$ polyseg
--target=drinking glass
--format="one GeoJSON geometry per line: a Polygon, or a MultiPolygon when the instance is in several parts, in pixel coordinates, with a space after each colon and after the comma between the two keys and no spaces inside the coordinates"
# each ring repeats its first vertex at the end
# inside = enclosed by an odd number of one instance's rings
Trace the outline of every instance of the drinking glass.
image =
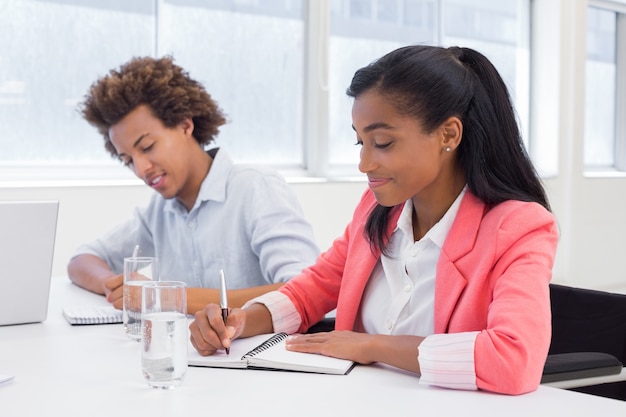
{"type": "Polygon", "coordinates": [[[186,284],[178,281],[147,282],[142,288],[142,340],[141,359],[143,375],[149,386],[158,389],[168,389],[173,388],[181,384],[187,372],[187,364],[188,328],[186,314],[187,305],[186,294],[186,284]]]}
{"type": "Polygon", "coordinates": [[[136,341],[141,341],[142,285],[152,281],[158,281],[159,277],[159,265],[157,257],[130,257],[124,259],[124,276],[123,299],[123,325],[125,332],[130,339],[136,341]]]}

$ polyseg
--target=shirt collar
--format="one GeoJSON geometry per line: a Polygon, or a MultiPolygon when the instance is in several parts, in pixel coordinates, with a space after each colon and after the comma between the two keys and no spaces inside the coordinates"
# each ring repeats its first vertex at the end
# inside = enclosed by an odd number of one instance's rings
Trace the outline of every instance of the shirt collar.
{"type": "MultiPolygon", "coordinates": [[[[195,203],[191,211],[195,210],[198,207],[205,201],[209,201],[224,202],[226,198],[226,187],[229,174],[234,165],[233,161],[228,154],[223,149],[219,149],[214,158],[209,171],[202,183],[195,203]]],[[[188,210],[175,198],[167,200],[164,209],[170,211],[186,215],[188,210]]]]}
{"type": "MultiPolygon", "coordinates": [[[[439,247],[443,247],[444,242],[458,212],[462,200],[468,186],[464,186],[464,187],[442,218],[427,232],[421,240],[429,239],[439,247]]],[[[401,213],[398,219],[396,230],[400,230],[408,241],[413,242],[413,236],[412,217],[413,207],[412,200],[408,199],[405,203],[401,213]]]]}

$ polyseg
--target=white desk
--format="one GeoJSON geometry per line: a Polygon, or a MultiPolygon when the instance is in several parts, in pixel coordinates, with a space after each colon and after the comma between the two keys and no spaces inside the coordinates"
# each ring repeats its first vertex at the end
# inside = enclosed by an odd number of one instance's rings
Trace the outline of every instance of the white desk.
{"type": "Polygon", "coordinates": [[[15,375],[15,380],[0,385],[0,417],[61,415],[66,416],[221,416],[333,416],[342,414],[364,416],[398,415],[445,416],[595,416],[626,416],[626,402],[587,395],[541,385],[536,392],[519,396],[507,396],[478,391],[458,391],[420,385],[416,376],[395,369],[378,366],[358,366],[345,376],[247,370],[190,368],[182,386],[172,391],[156,391],[147,387],[140,372],[140,344],[127,340],[121,325],[71,326],[62,318],[61,307],[66,304],[91,303],[105,304],[104,299],[74,286],[66,278],[54,278],[48,316],[45,323],[0,327],[0,374],[15,375]]]}

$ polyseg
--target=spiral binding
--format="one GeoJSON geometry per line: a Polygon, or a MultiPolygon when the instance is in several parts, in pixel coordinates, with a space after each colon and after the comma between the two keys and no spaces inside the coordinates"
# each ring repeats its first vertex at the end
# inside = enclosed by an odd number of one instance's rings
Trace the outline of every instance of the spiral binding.
{"type": "Polygon", "coordinates": [[[288,337],[288,334],[284,332],[279,332],[274,335],[250,351],[242,356],[242,360],[245,359],[250,358],[280,343],[288,337]]]}
{"type": "Polygon", "coordinates": [[[63,313],[65,317],[70,324],[77,325],[102,324],[107,324],[122,323],[122,313],[120,310],[116,310],[111,306],[65,306],[63,309],[63,313]]]}

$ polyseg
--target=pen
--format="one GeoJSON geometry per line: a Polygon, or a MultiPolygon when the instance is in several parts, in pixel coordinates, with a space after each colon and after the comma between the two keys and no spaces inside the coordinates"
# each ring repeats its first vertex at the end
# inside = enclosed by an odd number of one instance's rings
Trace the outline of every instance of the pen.
{"type": "MultiPolygon", "coordinates": [[[[140,251],[140,247],[139,244],[137,244],[134,249],[132,254],[133,262],[133,269],[134,271],[137,267],[137,259],[136,259],[139,255],[140,251]]],[[[134,275],[136,272],[131,273],[134,275]]]]}
{"type": "MultiPolygon", "coordinates": [[[[225,325],[227,320],[228,314],[228,307],[227,290],[225,280],[224,273],[221,268],[219,272],[220,276],[220,303],[223,321],[224,321],[225,325]]],[[[229,354],[229,348],[225,348],[226,353],[229,354]]]]}
{"type": "Polygon", "coordinates": [[[133,258],[137,258],[140,252],[140,246],[137,244],[134,249],[132,255],[133,258]]]}

